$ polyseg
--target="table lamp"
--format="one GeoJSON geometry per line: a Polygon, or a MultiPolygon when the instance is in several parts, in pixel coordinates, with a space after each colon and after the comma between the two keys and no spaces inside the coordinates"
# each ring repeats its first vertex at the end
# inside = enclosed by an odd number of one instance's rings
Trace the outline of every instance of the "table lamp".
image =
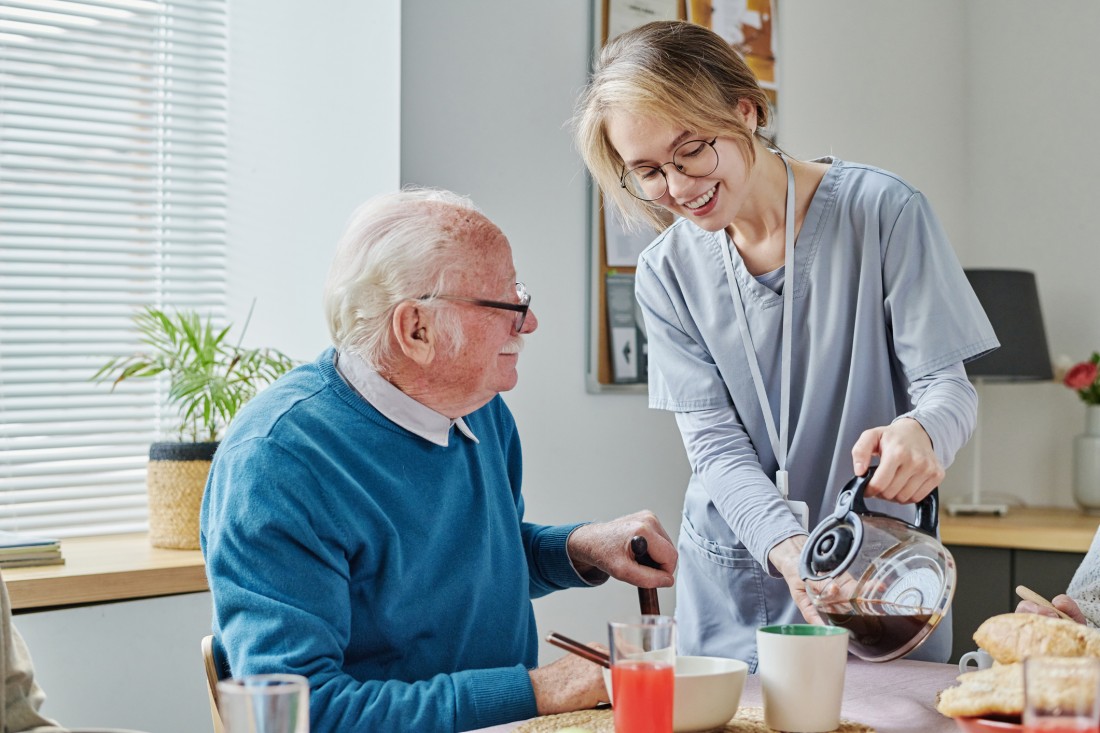
{"type": "Polygon", "coordinates": [[[984,383],[989,382],[1016,382],[1054,379],[1053,376],[1034,272],[1004,269],[968,269],[964,272],[988,317],[1000,344],[999,348],[966,364],[964,368],[978,393],[978,414],[971,442],[974,446],[971,494],[969,503],[957,502],[947,504],[948,514],[1007,514],[1008,506],[1002,503],[984,503],[981,499],[981,423],[984,383]]]}

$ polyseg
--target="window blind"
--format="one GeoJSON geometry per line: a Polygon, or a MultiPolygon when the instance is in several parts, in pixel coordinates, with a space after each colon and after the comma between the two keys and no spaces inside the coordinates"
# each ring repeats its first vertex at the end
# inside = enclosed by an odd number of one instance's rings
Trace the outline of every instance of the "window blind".
{"type": "Polygon", "coordinates": [[[149,444],[172,428],[174,411],[163,403],[167,385],[150,380],[128,380],[113,390],[89,379],[108,359],[141,349],[130,317],[142,306],[194,309],[218,322],[225,318],[227,27],[225,0],[0,0],[0,529],[63,537],[143,530],[147,527],[144,478],[149,444]]]}

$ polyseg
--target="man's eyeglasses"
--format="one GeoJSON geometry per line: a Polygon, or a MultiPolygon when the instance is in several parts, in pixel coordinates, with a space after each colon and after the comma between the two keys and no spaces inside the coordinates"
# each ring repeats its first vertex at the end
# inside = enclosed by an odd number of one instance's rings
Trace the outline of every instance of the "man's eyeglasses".
{"type": "Polygon", "coordinates": [[[507,310],[516,312],[514,319],[514,327],[517,332],[521,332],[530,307],[531,296],[524,283],[518,281],[515,285],[519,303],[511,303],[449,295],[439,295],[434,297],[446,300],[464,302],[485,307],[507,310]]]}
{"type": "Polygon", "coordinates": [[[674,150],[672,161],[658,166],[639,166],[629,171],[623,170],[620,178],[621,186],[636,198],[645,201],[652,201],[662,198],[668,191],[667,176],[663,167],[672,164],[680,174],[697,179],[709,175],[716,169],[719,161],[715,146],[717,136],[710,141],[694,140],[683,143],[674,150]]]}

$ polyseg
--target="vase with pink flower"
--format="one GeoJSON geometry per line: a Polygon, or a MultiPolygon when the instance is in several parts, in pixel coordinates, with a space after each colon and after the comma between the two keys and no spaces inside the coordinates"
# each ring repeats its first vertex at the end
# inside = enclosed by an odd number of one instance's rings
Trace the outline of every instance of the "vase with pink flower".
{"type": "Polygon", "coordinates": [[[1084,511],[1091,514],[1100,514],[1100,353],[1094,352],[1089,360],[1076,364],[1066,372],[1063,382],[1069,388],[1075,390],[1086,405],[1086,417],[1085,432],[1074,438],[1074,499],[1084,511]]]}

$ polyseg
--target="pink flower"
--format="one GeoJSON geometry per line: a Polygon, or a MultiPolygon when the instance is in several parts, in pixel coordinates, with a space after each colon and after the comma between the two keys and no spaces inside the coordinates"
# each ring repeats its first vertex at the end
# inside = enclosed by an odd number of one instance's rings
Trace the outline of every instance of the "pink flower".
{"type": "Polygon", "coordinates": [[[1096,381],[1098,372],[1098,365],[1090,361],[1076,364],[1066,374],[1064,378],[1063,383],[1068,387],[1075,390],[1082,390],[1086,389],[1096,381]]]}

